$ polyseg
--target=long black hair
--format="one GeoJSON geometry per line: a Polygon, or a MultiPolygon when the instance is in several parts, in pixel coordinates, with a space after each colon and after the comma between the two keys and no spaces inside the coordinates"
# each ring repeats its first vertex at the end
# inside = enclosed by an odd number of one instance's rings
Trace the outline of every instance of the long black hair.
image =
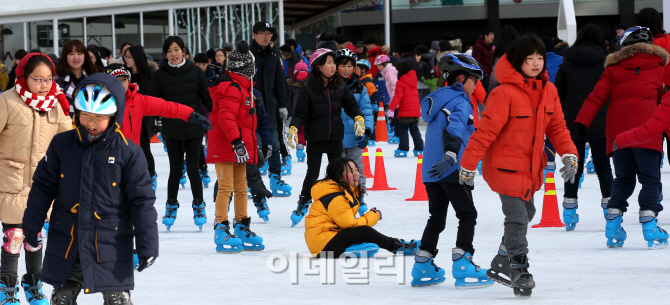
{"type": "Polygon", "coordinates": [[[606,54],[607,52],[607,48],[605,44],[605,40],[604,35],[601,29],[597,25],[593,24],[587,24],[580,29],[577,36],[576,40],[570,48],[565,51],[564,57],[567,57],[571,50],[573,46],[586,43],[592,43],[602,47],[606,54]]]}
{"type": "Polygon", "coordinates": [[[314,67],[312,70],[312,75],[314,79],[311,86],[310,90],[316,93],[322,93],[325,87],[332,89],[337,88],[342,84],[336,72],[329,80],[327,84],[322,73],[321,73],[319,68],[324,65],[330,56],[335,62],[335,56],[331,54],[327,54],[321,57],[314,65],[314,67]]]}
{"type": "MultiPolygon", "coordinates": [[[[131,46],[126,50],[126,54],[130,53],[132,56],[138,71],[139,79],[136,80],[132,79],[132,82],[138,84],[139,88],[141,92],[147,92],[149,88],[150,83],[152,74],[151,70],[148,65],[147,57],[144,51],[142,46],[131,46]]],[[[125,63],[125,57],[124,60],[124,65],[125,63]]]]}
{"type": "Polygon", "coordinates": [[[655,8],[648,7],[641,10],[638,14],[636,22],[636,25],[649,28],[654,36],[661,34],[665,34],[666,33],[663,27],[663,21],[660,14],[655,8]]]}
{"type": "Polygon", "coordinates": [[[96,66],[98,71],[101,71],[104,67],[104,65],[101,59],[100,50],[95,46],[89,46],[88,49],[89,52],[93,53],[94,58],[95,56],[95,61],[94,65],[96,66]]]}
{"type": "Polygon", "coordinates": [[[331,180],[339,185],[339,187],[350,195],[357,200],[364,194],[364,190],[360,184],[356,187],[356,190],[359,195],[357,197],[351,190],[351,186],[346,183],[347,182],[342,181],[345,177],[346,173],[350,171],[354,172],[359,172],[358,168],[353,160],[349,158],[342,157],[329,162],[329,163],[326,169],[326,175],[322,180],[318,180],[315,184],[322,181],[331,180]],[[350,165],[349,162],[354,164],[353,169],[350,165]]]}
{"type": "Polygon", "coordinates": [[[508,47],[512,42],[520,36],[517,30],[511,25],[507,25],[503,28],[498,36],[499,38],[494,51],[492,54],[491,62],[494,63],[501,57],[505,54],[508,47]]]}

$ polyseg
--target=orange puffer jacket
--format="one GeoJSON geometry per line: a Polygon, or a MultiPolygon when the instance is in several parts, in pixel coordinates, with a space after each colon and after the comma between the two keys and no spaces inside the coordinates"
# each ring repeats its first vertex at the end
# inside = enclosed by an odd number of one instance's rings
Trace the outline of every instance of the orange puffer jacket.
{"type": "Polygon", "coordinates": [[[504,54],[496,65],[495,75],[501,85],[492,91],[487,101],[487,107],[483,112],[476,131],[471,137],[461,160],[462,169],[475,170],[480,159],[483,160],[482,167],[483,176],[493,191],[501,194],[528,200],[540,189],[543,182],[543,171],[548,160],[544,151],[544,139],[545,133],[560,155],[568,154],[579,155],[566,127],[564,117],[556,89],[545,73],[536,79],[526,79],[515,70],[504,54]]]}

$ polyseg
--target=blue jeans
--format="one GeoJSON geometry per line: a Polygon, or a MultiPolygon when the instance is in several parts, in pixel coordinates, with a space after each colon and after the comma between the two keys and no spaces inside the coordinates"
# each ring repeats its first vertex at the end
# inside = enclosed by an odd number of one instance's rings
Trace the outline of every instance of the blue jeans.
{"type": "Polygon", "coordinates": [[[409,151],[409,141],[408,130],[412,137],[414,144],[414,150],[420,151],[424,151],[424,143],[422,139],[420,131],[418,127],[418,121],[410,123],[401,123],[398,121],[395,129],[396,135],[399,139],[399,145],[398,149],[404,151],[409,151]]]}
{"type": "Polygon", "coordinates": [[[633,194],[636,184],[636,177],[642,186],[638,198],[640,210],[650,210],[656,212],[662,211],[663,207],[658,201],[662,185],[659,178],[659,163],[660,153],[656,150],[641,148],[624,148],[613,152],[612,155],[616,178],[614,179],[612,187],[611,198],[608,204],[608,208],[617,208],[624,212],[627,210],[628,204],[627,199],[633,194]]]}
{"type": "Polygon", "coordinates": [[[272,130],[272,153],[268,161],[269,169],[269,174],[276,174],[281,177],[281,165],[280,144],[280,140],[279,142],[280,133],[276,130],[272,130]]]}

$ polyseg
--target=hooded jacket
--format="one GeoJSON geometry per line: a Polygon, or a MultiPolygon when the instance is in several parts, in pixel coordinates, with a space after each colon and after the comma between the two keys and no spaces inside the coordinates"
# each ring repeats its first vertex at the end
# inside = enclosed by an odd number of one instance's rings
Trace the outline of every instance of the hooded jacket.
{"type": "MultiPolygon", "coordinates": [[[[167,60],[161,63],[159,70],[154,73],[147,95],[164,99],[164,100],[178,103],[189,107],[197,113],[202,114],[200,103],[202,103],[209,112],[212,108],[212,101],[208,89],[208,83],[202,70],[193,64],[188,60],[179,68],[170,66],[167,60]]],[[[164,139],[177,140],[183,140],[192,139],[203,136],[207,131],[197,124],[190,122],[186,122],[180,119],[166,118],[162,120],[162,127],[161,132],[164,139]]]]}
{"type": "Polygon", "coordinates": [[[257,121],[255,114],[255,100],[251,93],[251,81],[244,78],[236,73],[230,73],[217,80],[218,84],[210,89],[215,104],[210,117],[213,127],[209,134],[207,159],[207,163],[232,162],[238,162],[232,144],[234,140],[239,139],[243,141],[249,157],[247,164],[257,164],[257,139],[256,135],[257,121]]]}
{"type": "Polygon", "coordinates": [[[562,110],[556,89],[545,73],[534,79],[526,79],[512,67],[505,54],[497,63],[495,74],[500,84],[489,96],[486,108],[483,112],[476,131],[472,135],[460,162],[462,167],[469,170],[475,170],[481,159],[483,177],[493,191],[500,194],[519,198],[528,201],[543,184],[543,172],[547,162],[547,156],[544,150],[544,140],[545,134],[556,149],[559,155],[570,154],[577,156],[578,153],[566,127],[562,110]]]}
{"type": "MultiPolygon", "coordinates": [[[[566,124],[572,137],[578,136],[574,123],[576,117],[589,94],[593,91],[604,70],[604,63],[608,53],[602,46],[594,43],[586,42],[587,43],[578,44],[571,47],[559,69],[554,83],[557,89],[559,97],[565,116],[566,124]]],[[[606,117],[609,101],[607,101],[596,115],[587,132],[587,137],[604,138],[606,130],[606,117]]]]}
{"type": "Polygon", "coordinates": [[[173,118],[188,121],[190,115],[194,110],[187,106],[178,103],[166,101],[160,98],[139,94],[136,85],[131,83],[125,95],[126,101],[124,118],[125,122],[121,126],[121,130],[126,137],[128,139],[139,145],[141,137],[141,131],[144,117],[151,116],[160,116],[166,118],[173,118]]]}
{"type": "Polygon", "coordinates": [[[278,108],[284,108],[291,109],[287,99],[286,84],[283,70],[281,64],[281,57],[277,50],[268,46],[264,48],[259,45],[255,40],[251,40],[250,49],[254,57],[256,68],[256,73],[253,78],[255,83],[254,88],[260,91],[263,96],[266,109],[269,117],[272,130],[277,130],[278,126],[277,118],[279,117],[278,108]]]}
{"type": "Polygon", "coordinates": [[[362,226],[374,226],[379,220],[379,214],[373,211],[369,211],[359,218],[354,218],[360,206],[360,194],[357,194],[353,188],[351,190],[355,197],[353,197],[332,180],[318,181],[311,189],[311,194],[314,201],[309,208],[309,214],[305,216],[305,240],[310,252],[314,256],[318,255],[333,237],[342,230],[362,226]]]}
{"type": "MultiPolygon", "coordinates": [[[[370,130],[371,132],[374,131],[374,121],[372,107],[366,87],[359,81],[357,77],[353,76],[349,81],[348,86],[356,99],[358,107],[363,114],[365,124],[365,128],[370,130]]],[[[341,112],[341,116],[344,126],[344,134],[343,147],[346,148],[359,146],[357,142],[358,138],[355,134],[354,126],[355,124],[354,119],[347,115],[343,109],[341,112]]]]}
{"type": "MultiPolygon", "coordinates": [[[[27,105],[13,87],[0,96],[0,178],[0,218],[1,222],[7,224],[21,224],[28,197],[33,183],[33,175],[40,161],[44,156],[50,143],[55,135],[72,129],[72,121],[69,116],[65,115],[61,104],[57,103],[53,109],[44,113],[40,113],[27,105]]],[[[23,63],[38,53],[30,53],[23,63]]],[[[19,67],[19,72],[23,73],[23,67],[19,67]]]]}
{"type": "Polygon", "coordinates": [[[481,34],[477,39],[473,49],[472,57],[475,58],[480,65],[483,71],[484,75],[492,74],[492,64],[491,59],[492,61],[493,48],[491,44],[487,44],[483,38],[481,34]]]}
{"type": "Polygon", "coordinates": [[[124,116],[125,100],[125,90],[117,78],[107,74],[97,73],[82,80],[78,88],[91,84],[100,84],[109,90],[117,100],[117,112],[113,122],[92,145],[85,130],[79,123],[75,129],[56,135],[49,146],[45,156],[38,164],[23,221],[23,229],[32,232],[40,232],[48,211],[53,204],[41,278],[45,282],[59,288],[64,288],[75,261],[80,260],[83,276],[83,292],[90,293],[106,291],[134,290],[133,245],[139,257],[158,257],[157,213],[154,207],[155,196],[142,149],[136,144],[126,139],[121,131],[124,116]]]}
{"type": "Polygon", "coordinates": [[[446,178],[450,182],[458,182],[458,172],[463,152],[467,146],[470,137],[475,130],[472,109],[469,98],[462,88],[462,84],[458,83],[451,86],[439,88],[421,101],[421,117],[427,124],[425,140],[432,145],[425,145],[423,156],[422,177],[423,183],[436,182],[446,178]],[[452,151],[458,156],[455,164],[441,176],[433,178],[428,173],[433,165],[444,157],[447,151],[452,151]]]}
{"type": "MultiPolygon", "coordinates": [[[[594,89],[586,99],[575,121],[589,127],[602,106],[610,99],[610,104],[607,112],[606,121],[607,154],[611,156],[614,141],[619,134],[642,125],[650,119],[656,109],[662,95],[662,77],[664,70],[664,65],[668,63],[668,52],[656,45],[644,43],[637,43],[624,47],[618,51],[607,56],[605,63],[605,71],[594,89]]],[[[630,147],[651,149],[662,152],[662,138],[660,134],[656,139],[630,147]]]]}
{"type": "Polygon", "coordinates": [[[398,109],[396,117],[400,118],[404,117],[417,118],[421,116],[421,107],[419,99],[419,94],[417,86],[418,79],[415,71],[411,70],[400,78],[396,84],[394,96],[389,106],[389,109],[398,109]]]}

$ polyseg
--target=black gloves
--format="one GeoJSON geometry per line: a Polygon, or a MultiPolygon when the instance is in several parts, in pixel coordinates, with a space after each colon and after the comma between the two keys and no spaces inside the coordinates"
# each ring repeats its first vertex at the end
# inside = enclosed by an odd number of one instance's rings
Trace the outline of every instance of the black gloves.
{"type": "Polygon", "coordinates": [[[190,114],[188,122],[192,122],[197,124],[203,128],[207,130],[211,130],[212,128],[212,124],[208,118],[202,115],[201,115],[194,111],[190,114]]]}
{"type": "Polygon", "coordinates": [[[588,128],[584,125],[580,123],[575,122],[574,124],[576,128],[578,135],[580,139],[586,139],[587,134],[587,130],[588,128]]]}

